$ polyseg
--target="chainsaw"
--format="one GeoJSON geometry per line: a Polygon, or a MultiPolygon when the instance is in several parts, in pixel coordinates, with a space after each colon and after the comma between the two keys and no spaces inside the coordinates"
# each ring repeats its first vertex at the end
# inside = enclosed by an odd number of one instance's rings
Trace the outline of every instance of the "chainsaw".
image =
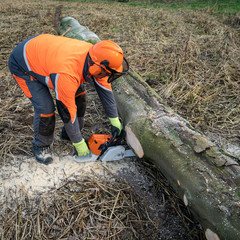
{"type": "Polygon", "coordinates": [[[122,143],[124,142],[125,133],[123,130],[119,137],[117,137],[117,133],[113,135],[109,134],[92,134],[88,140],[87,143],[90,150],[90,154],[83,156],[77,157],[79,156],[75,155],[73,157],[76,162],[95,162],[99,161],[103,162],[120,160],[124,158],[134,157],[136,156],[132,149],[126,144],[122,143]]]}

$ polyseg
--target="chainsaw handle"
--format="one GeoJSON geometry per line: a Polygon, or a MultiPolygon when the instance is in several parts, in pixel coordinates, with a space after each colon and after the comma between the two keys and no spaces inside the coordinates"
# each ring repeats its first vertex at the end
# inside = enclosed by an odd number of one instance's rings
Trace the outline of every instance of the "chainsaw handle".
{"type": "Polygon", "coordinates": [[[108,148],[108,147],[112,146],[114,141],[117,136],[118,132],[117,131],[113,133],[111,140],[107,143],[106,144],[101,152],[98,157],[96,161],[100,160],[100,159],[103,154],[108,148]]]}
{"type": "Polygon", "coordinates": [[[118,132],[116,130],[113,134],[111,139],[107,145],[107,147],[108,147],[112,146],[114,141],[117,136],[118,132]]]}

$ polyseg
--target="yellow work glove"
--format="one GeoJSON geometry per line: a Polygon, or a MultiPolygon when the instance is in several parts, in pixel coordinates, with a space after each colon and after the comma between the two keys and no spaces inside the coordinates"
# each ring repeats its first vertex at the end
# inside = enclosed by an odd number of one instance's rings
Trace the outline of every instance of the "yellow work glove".
{"type": "Polygon", "coordinates": [[[84,156],[90,153],[90,151],[84,139],[81,140],[81,141],[77,143],[73,143],[73,145],[75,148],[77,152],[78,156],[84,156]]]}
{"type": "Polygon", "coordinates": [[[122,128],[123,128],[121,123],[118,117],[114,118],[109,118],[109,119],[111,123],[111,131],[113,136],[115,132],[117,132],[117,136],[119,136],[122,130],[122,128]]]}

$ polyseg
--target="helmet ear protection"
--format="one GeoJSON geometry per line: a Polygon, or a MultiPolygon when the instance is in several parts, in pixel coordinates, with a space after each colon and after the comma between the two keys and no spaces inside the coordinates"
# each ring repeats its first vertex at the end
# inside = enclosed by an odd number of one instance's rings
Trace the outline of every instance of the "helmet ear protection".
{"type": "Polygon", "coordinates": [[[93,65],[89,67],[89,71],[90,75],[94,75],[92,76],[98,75],[102,72],[102,68],[99,66],[95,64],[93,64],[93,65]]]}
{"type": "Polygon", "coordinates": [[[104,69],[105,66],[105,68],[108,67],[109,63],[109,61],[107,60],[105,60],[100,63],[102,65],[98,65],[94,63],[90,66],[89,67],[89,71],[90,75],[97,76],[95,75],[100,75],[104,69]]]}

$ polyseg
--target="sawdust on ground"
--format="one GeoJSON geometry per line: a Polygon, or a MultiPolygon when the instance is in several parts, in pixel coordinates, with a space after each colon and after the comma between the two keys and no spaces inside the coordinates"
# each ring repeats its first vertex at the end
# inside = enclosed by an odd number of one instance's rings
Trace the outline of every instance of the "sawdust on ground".
{"type": "Polygon", "coordinates": [[[3,166],[1,169],[0,182],[0,206],[7,200],[18,198],[24,194],[28,195],[28,197],[32,199],[40,194],[41,195],[49,191],[49,190],[59,188],[63,184],[72,179],[78,179],[93,175],[100,175],[109,179],[109,171],[113,175],[125,169],[133,172],[137,172],[134,162],[129,159],[128,160],[114,161],[105,163],[99,162],[93,162],[79,163],[73,160],[72,155],[68,155],[64,156],[53,156],[53,163],[48,165],[40,164],[36,161],[34,157],[28,158],[25,156],[15,156],[14,160],[11,164],[3,166]]]}

